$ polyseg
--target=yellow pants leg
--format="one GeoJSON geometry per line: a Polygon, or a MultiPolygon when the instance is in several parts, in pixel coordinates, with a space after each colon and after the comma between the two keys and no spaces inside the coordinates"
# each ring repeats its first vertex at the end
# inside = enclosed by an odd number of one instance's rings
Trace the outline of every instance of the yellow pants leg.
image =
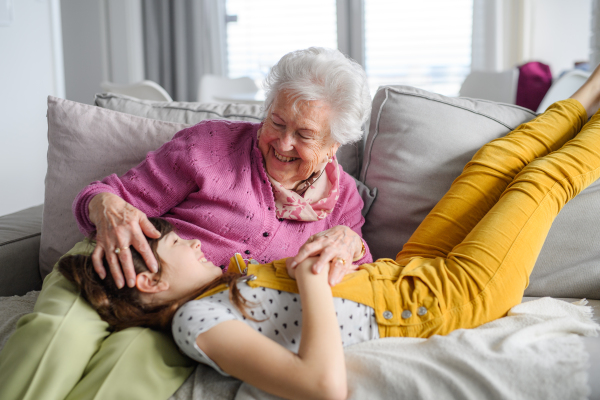
{"type": "MultiPolygon", "coordinates": [[[[458,276],[467,275],[470,281],[467,292],[480,292],[472,302],[473,316],[480,320],[477,325],[503,316],[513,306],[520,302],[531,273],[552,223],[564,205],[600,177],[600,114],[595,114],[577,136],[560,149],[527,165],[515,178],[502,195],[498,202],[482,219],[460,244],[451,251],[446,260],[446,267],[458,276]]],[[[464,316],[458,323],[465,323],[471,316],[464,316]]],[[[454,302],[455,307],[461,307],[460,302],[454,302]]]]}
{"type": "Polygon", "coordinates": [[[456,179],[449,190],[420,225],[397,256],[396,260],[402,265],[415,256],[426,257],[447,257],[451,250],[464,239],[495,204],[516,175],[530,162],[560,148],[579,132],[587,119],[585,110],[578,101],[569,99],[553,104],[545,113],[522,125],[506,136],[495,140],[482,147],[465,167],[462,174],[456,179]]]}
{"type": "MultiPolygon", "coordinates": [[[[543,116],[509,135],[505,141],[495,141],[483,148],[453,185],[398,256],[398,262],[401,266],[394,285],[399,296],[398,309],[411,310],[413,314],[394,327],[388,324],[380,329],[384,336],[430,336],[434,334],[445,334],[459,328],[471,328],[501,317],[513,306],[519,303],[538,255],[553,221],[563,206],[586,187],[600,177],[600,114],[596,115],[577,132],[586,119],[585,111],[577,101],[567,101],[556,105],[543,116]],[[527,133],[532,125],[547,137],[562,137],[558,140],[540,141],[540,146],[548,149],[539,151],[528,144],[538,142],[527,133]],[[529,156],[540,152],[548,154],[532,161],[529,156]],[[487,157],[498,153],[510,155],[503,158],[487,157]],[[423,307],[430,308],[423,316],[417,311],[423,307]],[[460,233],[452,232],[456,228],[460,233]]],[[[380,279],[384,285],[388,278],[381,274],[374,279],[380,279]]],[[[384,270],[384,262],[377,263],[380,271],[384,270]]],[[[389,295],[384,301],[389,302],[389,295]]]]}

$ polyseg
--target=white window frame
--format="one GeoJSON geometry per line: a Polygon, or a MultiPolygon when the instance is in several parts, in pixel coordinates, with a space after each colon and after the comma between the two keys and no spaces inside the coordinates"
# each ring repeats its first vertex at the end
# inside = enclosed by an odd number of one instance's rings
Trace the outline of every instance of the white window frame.
{"type": "Polygon", "coordinates": [[[338,50],[350,57],[365,68],[365,23],[364,0],[336,0],[337,14],[337,22],[338,50]]]}

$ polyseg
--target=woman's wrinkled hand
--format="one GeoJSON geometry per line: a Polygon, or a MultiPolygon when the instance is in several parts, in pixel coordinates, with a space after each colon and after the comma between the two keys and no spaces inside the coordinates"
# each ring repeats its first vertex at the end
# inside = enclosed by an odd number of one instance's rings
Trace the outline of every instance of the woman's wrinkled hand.
{"type": "Polygon", "coordinates": [[[313,273],[318,274],[326,265],[330,264],[329,279],[330,286],[334,286],[341,281],[346,274],[356,270],[357,266],[353,264],[353,260],[359,258],[362,253],[363,245],[362,240],[358,234],[348,227],[340,225],[316,234],[310,237],[307,241],[299,250],[298,254],[288,262],[288,272],[309,257],[319,256],[318,261],[313,264],[312,269],[313,273]]]}
{"type": "Polygon", "coordinates": [[[117,287],[122,288],[126,282],[129,287],[134,287],[136,276],[129,247],[133,246],[142,256],[149,269],[153,272],[157,272],[157,262],[148,243],[146,236],[154,238],[160,237],[160,233],[154,227],[145,214],[115,194],[109,193],[100,193],[92,198],[89,204],[89,218],[96,228],[96,247],[92,254],[92,259],[95,270],[103,280],[106,276],[106,271],[103,264],[103,258],[106,257],[110,270],[117,287]]]}

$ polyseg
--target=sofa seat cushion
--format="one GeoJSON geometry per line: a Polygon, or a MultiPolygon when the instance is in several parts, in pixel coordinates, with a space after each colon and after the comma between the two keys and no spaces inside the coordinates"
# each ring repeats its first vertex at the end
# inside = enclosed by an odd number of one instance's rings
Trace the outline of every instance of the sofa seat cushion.
{"type": "MultiPolygon", "coordinates": [[[[363,232],[375,259],[386,257],[394,258],[424,218],[445,193],[466,164],[482,145],[509,132],[537,115],[531,111],[517,106],[467,98],[451,98],[407,86],[384,86],[379,89],[374,99],[369,134],[366,141],[361,179],[368,187],[377,187],[378,195],[366,219],[363,232]]],[[[594,216],[600,215],[600,179],[567,204],[556,219],[538,259],[525,294],[531,296],[574,297],[600,299],[600,225],[594,216]]]]}

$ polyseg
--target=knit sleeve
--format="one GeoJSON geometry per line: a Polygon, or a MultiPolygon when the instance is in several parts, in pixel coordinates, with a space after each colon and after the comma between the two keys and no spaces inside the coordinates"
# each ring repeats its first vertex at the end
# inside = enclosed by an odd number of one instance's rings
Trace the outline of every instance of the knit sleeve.
{"type": "Polygon", "coordinates": [[[114,174],[108,176],[101,181],[93,182],[81,191],[74,200],[72,209],[80,230],[84,234],[89,235],[95,228],[89,219],[89,203],[94,196],[103,192],[109,192],[117,195],[150,217],[159,217],[181,202],[191,193],[198,190],[202,180],[200,169],[215,160],[214,144],[205,139],[213,134],[209,124],[202,123],[178,132],[173,138],[158,149],[147,154],[144,161],[121,176],[114,174]]]}
{"type": "MultiPolygon", "coordinates": [[[[348,226],[362,238],[362,227],[365,223],[365,219],[362,215],[362,210],[364,203],[356,187],[354,179],[348,174],[342,171],[340,175],[340,197],[336,206],[335,215],[340,216],[335,225],[341,225],[348,226]]],[[[365,255],[354,263],[358,265],[372,262],[373,260],[367,242],[363,239],[365,250],[365,255]]]]}

